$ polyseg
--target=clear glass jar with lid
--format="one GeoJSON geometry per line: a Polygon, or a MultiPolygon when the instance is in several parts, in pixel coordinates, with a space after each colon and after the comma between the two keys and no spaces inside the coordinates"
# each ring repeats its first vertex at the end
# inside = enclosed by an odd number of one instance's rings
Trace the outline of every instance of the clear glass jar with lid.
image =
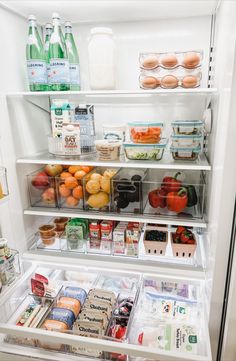
{"type": "Polygon", "coordinates": [[[91,28],[91,35],[88,46],[89,71],[90,79],[90,88],[94,90],[108,90],[115,89],[115,49],[113,36],[113,32],[111,28],[101,27],[91,28]]]}

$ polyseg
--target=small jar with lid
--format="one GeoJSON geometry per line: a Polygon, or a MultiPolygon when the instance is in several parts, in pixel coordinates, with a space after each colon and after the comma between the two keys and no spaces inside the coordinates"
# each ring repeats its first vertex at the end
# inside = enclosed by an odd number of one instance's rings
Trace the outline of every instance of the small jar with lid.
{"type": "Polygon", "coordinates": [[[96,90],[108,90],[115,89],[115,50],[113,36],[113,32],[111,28],[103,27],[96,27],[91,29],[91,35],[88,46],[89,71],[90,79],[90,85],[91,89],[96,90]]]}

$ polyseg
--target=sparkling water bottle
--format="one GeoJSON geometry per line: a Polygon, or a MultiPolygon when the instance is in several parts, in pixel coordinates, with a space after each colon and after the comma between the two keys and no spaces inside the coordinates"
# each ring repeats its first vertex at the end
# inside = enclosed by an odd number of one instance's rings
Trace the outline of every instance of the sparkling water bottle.
{"type": "Polygon", "coordinates": [[[45,27],[45,36],[44,47],[45,55],[47,70],[48,88],[50,90],[49,80],[50,76],[49,56],[49,47],[50,39],[52,32],[53,27],[52,24],[48,23],[47,23],[45,27]]]}
{"type": "Polygon", "coordinates": [[[42,41],[38,32],[35,15],[30,15],[28,18],[29,24],[28,37],[26,49],[27,69],[28,75],[28,79],[30,91],[48,91],[47,80],[47,75],[45,54],[42,41]]]}
{"type": "Polygon", "coordinates": [[[70,22],[66,22],[65,25],[65,39],[68,57],[69,61],[70,79],[70,90],[80,90],[80,75],[79,62],[79,58],[77,49],[72,32],[72,27],[70,22]]]}
{"type": "Polygon", "coordinates": [[[49,60],[50,72],[49,83],[52,91],[57,91],[70,90],[69,64],[66,47],[60,24],[60,18],[58,14],[54,13],[53,16],[53,31],[50,39],[49,48],[49,60]]]}

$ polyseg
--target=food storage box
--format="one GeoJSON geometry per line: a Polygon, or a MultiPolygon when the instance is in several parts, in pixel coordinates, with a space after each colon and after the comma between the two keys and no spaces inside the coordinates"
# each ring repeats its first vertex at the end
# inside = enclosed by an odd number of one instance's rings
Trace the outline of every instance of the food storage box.
{"type": "Polygon", "coordinates": [[[203,121],[199,120],[176,120],[171,123],[173,130],[174,134],[183,134],[190,135],[197,134],[201,134],[203,129],[203,121]]]}
{"type": "Polygon", "coordinates": [[[129,122],[128,124],[130,137],[131,141],[135,143],[150,144],[155,144],[160,142],[162,133],[163,126],[163,122],[129,122]]]}
{"type": "Polygon", "coordinates": [[[144,236],[144,241],[145,253],[148,255],[165,255],[168,239],[168,232],[159,231],[155,229],[149,229],[145,231],[144,236]]]}
{"type": "Polygon", "coordinates": [[[0,200],[7,196],[9,193],[8,189],[7,176],[7,171],[5,167],[0,167],[0,200]]]}
{"type": "Polygon", "coordinates": [[[104,124],[102,125],[103,129],[103,138],[109,140],[121,140],[122,142],[125,141],[126,129],[126,124],[112,125],[114,124],[104,124]]]}
{"type": "Polygon", "coordinates": [[[143,190],[142,183],[145,178],[147,174],[147,170],[137,169],[122,169],[112,178],[112,208],[115,212],[138,213],[143,213],[143,190]]]}
{"type": "Polygon", "coordinates": [[[84,204],[84,209],[88,210],[86,209],[97,211],[99,210],[104,211],[109,211],[111,207],[111,185],[112,179],[117,172],[118,172],[119,168],[96,167],[91,172],[84,176],[82,180],[83,184],[84,204]]]}
{"type": "Polygon", "coordinates": [[[178,243],[174,243],[173,238],[173,233],[171,233],[171,243],[173,254],[174,257],[178,257],[189,258],[193,257],[195,253],[197,245],[196,238],[195,240],[195,244],[188,244],[178,243]]]}
{"type": "Polygon", "coordinates": [[[118,140],[106,139],[108,140],[105,139],[101,140],[97,140],[95,141],[96,151],[97,151],[99,160],[104,161],[120,160],[119,159],[122,142],[118,140]]]}
{"type": "Polygon", "coordinates": [[[194,147],[177,147],[171,146],[170,149],[170,151],[174,160],[182,160],[193,161],[197,160],[197,159],[199,155],[202,151],[200,146],[194,147]]]}
{"type": "Polygon", "coordinates": [[[59,208],[83,209],[83,192],[82,179],[76,179],[76,177],[72,175],[69,177],[64,178],[58,177],[56,177],[56,184],[57,194],[58,204],[59,208]]]}
{"type": "Polygon", "coordinates": [[[43,168],[27,175],[27,180],[29,195],[30,205],[33,207],[49,207],[53,208],[57,207],[57,199],[56,184],[55,177],[51,177],[46,174],[43,168]]]}
{"type": "Polygon", "coordinates": [[[173,147],[186,148],[195,148],[199,146],[202,147],[203,141],[203,135],[201,134],[186,135],[180,134],[173,134],[171,135],[172,145],[173,147]]]}
{"type": "Polygon", "coordinates": [[[126,157],[131,160],[155,160],[157,161],[162,159],[163,154],[166,147],[166,141],[162,139],[160,143],[158,144],[140,144],[134,143],[128,142],[130,143],[124,143],[123,145],[126,157]]]}
{"type": "Polygon", "coordinates": [[[203,52],[200,50],[192,50],[194,51],[180,52],[175,52],[155,53],[157,52],[151,53],[140,53],[139,58],[140,67],[147,70],[154,69],[160,67],[167,69],[171,69],[179,67],[183,67],[189,69],[193,69],[201,66],[202,61],[203,57],[203,52]]]}
{"type": "Polygon", "coordinates": [[[35,247],[38,249],[57,250],[59,250],[61,249],[60,244],[60,238],[58,234],[57,234],[54,230],[50,236],[45,236],[45,237],[40,234],[40,232],[37,232],[35,235],[35,247]]]}

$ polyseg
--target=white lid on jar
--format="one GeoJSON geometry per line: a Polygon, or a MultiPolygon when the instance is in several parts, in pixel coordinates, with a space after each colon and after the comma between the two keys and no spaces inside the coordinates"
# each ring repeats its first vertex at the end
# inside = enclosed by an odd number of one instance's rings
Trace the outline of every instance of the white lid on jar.
{"type": "Polygon", "coordinates": [[[72,27],[71,22],[70,21],[66,21],[65,23],[65,27],[72,27]]]}
{"type": "Polygon", "coordinates": [[[52,29],[53,27],[54,26],[50,23],[48,23],[45,25],[45,29],[52,29]]]}
{"type": "Polygon", "coordinates": [[[52,19],[60,19],[60,15],[58,13],[54,12],[52,15],[52,19]]]}
{"type": "Polygon", "coordinates": [[[96,28],[92,28],[90,32],[92,34],[90,35],[99,34],[107,34],[112,35],[113,33],[112,29],[111,28],[103,27],[94,27],[96,28]]]}
{"type": "Polygon", "coordinates": [[[33,21],[31,20],[36,21],[36,17],[33,15],[29,15],[28,18],[29,21],[33,21]]]}

